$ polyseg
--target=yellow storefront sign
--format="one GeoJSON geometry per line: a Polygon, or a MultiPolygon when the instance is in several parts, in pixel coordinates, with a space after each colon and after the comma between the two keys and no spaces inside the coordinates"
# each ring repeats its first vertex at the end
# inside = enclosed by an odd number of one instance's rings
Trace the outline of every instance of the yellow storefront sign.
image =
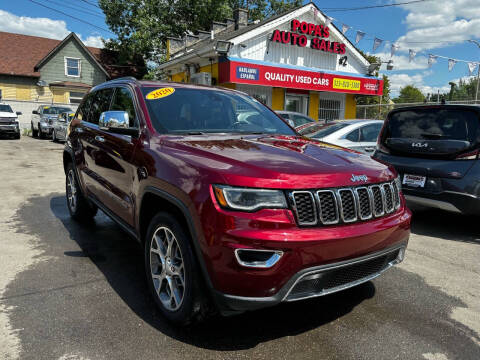
{"type": "Polygon", "coordinates": [[[333,81],[333,87],[334,89],[338,89],[356,91],[360,91],[361,87],[361,81],[357,80],[346,79],[340,78],[334,78],[333,81]]]}

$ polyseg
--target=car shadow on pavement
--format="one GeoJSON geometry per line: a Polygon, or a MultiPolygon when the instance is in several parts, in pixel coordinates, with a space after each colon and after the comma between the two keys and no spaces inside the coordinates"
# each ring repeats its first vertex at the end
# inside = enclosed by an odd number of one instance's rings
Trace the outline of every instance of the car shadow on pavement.
{"type": "Polygon", "coordinates": [[[18,209],[13,224],[17,232],[35,236],[35,246],[41,253],[40,260],[17,275],[0,300],[9,308],[9,318],[13,329],[18,329],[25,358],[59,358],[67,348],[80,348],[92,354],[102,354],[108,351],[112,358],[152,358],[152,354],[160,354],[168,350],[172,358],[198,359],[214,355],[204,351],[219,351],[217,358],[233,358],[228,351],[246,350],[242,355],[267,354],[272,358],[290,358],[298,355],[303,358],[362,358],[376,359],[395,358],[402,353],[402,358],[419,359],[428,353],[444,353],[451,359],[478,359],[480,338],[475,331],[450,317],[453,310],[468,307],[463,301],[427,284],[420,275],[396,267],[374,281],[382,290],[377,293],[373,282],[321,298],[286,304],[226,318],[217,316],[190,328],[177,328],[169,324],[160,313],[149,293],[144,275],[143,252],[139,245],[101,212],[88,224],[80,224],[70,219],[64,194],[55,193],[45,196],[34,196],[18,209]]]}
{"type": "Polygon", "coordinates": [[[411,232],[415,234],[440,238],[441,239],[465,242],[480,245],[480,229],[478,225],[479,217],[471,215],[467,215],[454,213],[440,210],[421,207],[412,207],[413,216],[411,226],[411,232]]]}
{"type": "Polygon", "coordinates": [[[176,339],[199,347],[220,350],[235,350],[251,348],[259,343],[286,336],[293,336],[318,327],[342,317],[363,301],[374,296],[375,288],[372,281],[340,293],[306,301],[291,303],[229,317],[214,316],[203,323],[187,328],[180,329],[170,325],[156,308],[155,304],[151,298],[144,275],[143,252],[138,243],[127,235],[101,212],[89,224],[81,224],[74,221],[69,217],[65,197],[52,197],[50,204],[51,211],[60,220],[72,239],[79,245],[81,251],[65,251],[63,255],[71,257],[88,257],[103,274],[113,289],[132,310],[142,319],[163,333],[176,339]]]}

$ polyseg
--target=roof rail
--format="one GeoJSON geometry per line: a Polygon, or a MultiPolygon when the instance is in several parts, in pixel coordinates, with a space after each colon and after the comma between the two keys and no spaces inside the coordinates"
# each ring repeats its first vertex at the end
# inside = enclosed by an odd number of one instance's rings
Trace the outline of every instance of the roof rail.
{"type": "Polygon", "coordinates": [[[127,77],[116,78],[112,80],[109,81],[112,81],[127,80],[139,81],[134,77],[132,76],[125,76],[127,77]]]}

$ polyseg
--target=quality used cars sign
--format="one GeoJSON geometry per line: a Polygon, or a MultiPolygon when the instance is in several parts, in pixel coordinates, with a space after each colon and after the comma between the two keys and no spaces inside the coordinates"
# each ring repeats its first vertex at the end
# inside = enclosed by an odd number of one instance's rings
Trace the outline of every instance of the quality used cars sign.
{"type": "Polygon", "coordinates": [[[220,63],[220,83],[241,83],[277,87],[336,92],[361,94],[370,95],[379,95],[383,94],[383,80],[375,77],[363,77],[349,76],[341,74],[301,70],[289,67],[271,66],[260,64],[243,62],[229,59],[220,63]]]}

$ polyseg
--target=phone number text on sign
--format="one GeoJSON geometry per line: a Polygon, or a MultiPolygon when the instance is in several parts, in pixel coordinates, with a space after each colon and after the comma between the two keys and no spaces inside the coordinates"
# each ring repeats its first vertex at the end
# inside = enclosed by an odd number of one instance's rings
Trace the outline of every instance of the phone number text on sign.
{"type": "Polygon", "coordinates": [[[360,91],[361,87],[361,81],[355,80],[346,79],[338,78],[334,78],[333,81],[333,88],[338,89],[350,90],[355,91],[360,91]]]}

